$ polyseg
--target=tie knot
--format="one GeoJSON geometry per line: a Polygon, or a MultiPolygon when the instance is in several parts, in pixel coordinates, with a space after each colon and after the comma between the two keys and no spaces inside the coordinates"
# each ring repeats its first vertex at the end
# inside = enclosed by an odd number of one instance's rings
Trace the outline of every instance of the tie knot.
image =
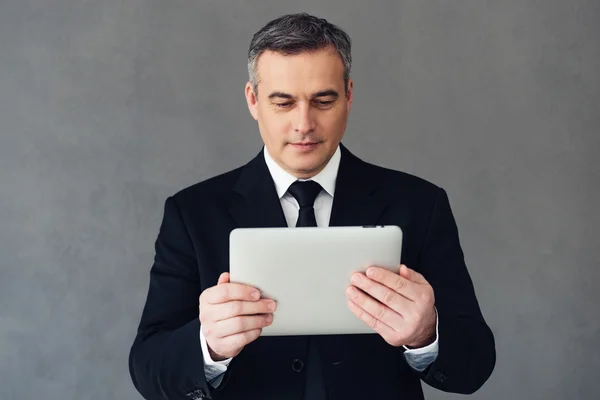
{"type": "Polygon", "coordinates": [[[321,185],[319,183],[312,181],[296,181],[289,187],[288,191],[298,202],[300,207],[313,207],[316,198],[322,189],[321,185]]]}

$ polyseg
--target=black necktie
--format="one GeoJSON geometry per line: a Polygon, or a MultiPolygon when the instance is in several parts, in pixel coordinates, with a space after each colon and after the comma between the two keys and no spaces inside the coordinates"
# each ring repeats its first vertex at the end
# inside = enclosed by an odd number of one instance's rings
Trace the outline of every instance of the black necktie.
{"type": "MultiPolygon", "coordinates": [[[[311,181],[296,181],[289,187],[288,191],[298,202],[300,207],[296,227],[317,227],[314,209],[314,201],[323,188],[317,182],[311,181]]],[[[309,349],[304,396],[304,400],[326,400],[327,398],[325,387],[321,362],[316,342],[313,337],[309,337],[308,345],[309,349]]]]}
{"type": "Polygon", "coordinates": [[[322,188],[319,183],[312,181],[296,181],[289,187],[288,192],[298,201],[300,208],[296,227],[316,227],[317,225],[314,210],[314,202],[319,193],[321,192],[322,188]]]}

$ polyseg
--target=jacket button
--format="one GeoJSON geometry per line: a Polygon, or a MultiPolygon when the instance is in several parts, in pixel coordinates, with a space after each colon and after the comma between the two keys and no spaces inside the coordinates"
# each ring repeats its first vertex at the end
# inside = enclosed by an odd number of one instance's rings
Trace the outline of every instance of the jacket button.
{"type": "Polygon", "coordinates": [[[299,359],[294,359],[292,363],[292,368],[295,372],[299,372],[303,369],[304,365],[303,361],[302,361],[299,359]]]}

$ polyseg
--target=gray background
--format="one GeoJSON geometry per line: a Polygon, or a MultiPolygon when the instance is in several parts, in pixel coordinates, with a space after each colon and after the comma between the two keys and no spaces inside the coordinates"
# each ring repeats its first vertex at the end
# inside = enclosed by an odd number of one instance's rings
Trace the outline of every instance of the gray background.
{"type": "MultiPolygon", "coordinates": [[[[600,369],[598,293],[600,170],[598,161],[600,117],[600,2],[579,0],[443,1],[310,1],[295,6],[277,1],[225,1],[103,0],[1,0],[0,7],[0,399],[139,399],[128,377],[127,356],[145,298],[154,245],[165,197],[186,186],[239,165],[257,154],[262,142],[243,100],[247,48],[252,34],[269,20],[287,12],[306,11],[325,17],[347,30],[353,39],[355,99],[345,143],[363,159],[425,177],[448,190],[482,309],[497,337],[498,363],[492,378],[473,399],[600,399],[597,374],[600,369]]],[[[426,388],[428,399],[450,399],[456,397],[426,388]]]]}

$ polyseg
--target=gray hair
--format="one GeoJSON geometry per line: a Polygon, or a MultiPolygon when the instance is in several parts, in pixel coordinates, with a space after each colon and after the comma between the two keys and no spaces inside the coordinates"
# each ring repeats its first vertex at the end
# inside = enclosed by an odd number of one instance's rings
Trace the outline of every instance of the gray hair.
{"type": "Polygon", "coordinates": [[[248,53],[248,67],[249,79],[255,94],[258,94],[257,87],[259,79],[257,69],[257,59],[266,50],[278,52],[290,55],[319,50],[330,46],[334,47],[342,59],[344,66],[344,75],[345,91],[347,95],[351,66],[351,39],[343,30],[323,19],[303,13],[282,16],[269,22],[253,36],[248,53]]]}

